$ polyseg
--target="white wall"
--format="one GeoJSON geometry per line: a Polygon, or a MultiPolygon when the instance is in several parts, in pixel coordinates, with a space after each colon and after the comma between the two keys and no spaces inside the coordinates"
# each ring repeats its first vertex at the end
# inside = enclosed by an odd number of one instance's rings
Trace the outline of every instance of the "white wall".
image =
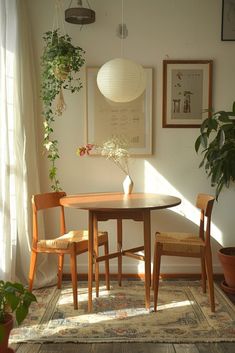
{"type": "MultiPolygon", "coordinates": [[[[176,209],[152,212],[152,235],[157,229],[164,230],[197,229],[192,220],[195,214],[193,206],[197,192],[214,193],[203,170],[198,168],[200,161],[194,150],[194,142],[200,131],[196,128],[182,129],[162,129],[162,60],[167,59],[210,59],[214,60],[213,79],[213,106],[215,110],[230,108],[235,97],[235,42],[224,42],[220,40],[222,0],[124,0],[124,21],[127,25],[129,34],[124,43],[124,55],[154,69],[153,106],[153,155],[146,158],[132,158],[131,163],[131,173],[133,177],[136,191],[163,192],[181,196],[183,202],[175,214],[176,209]]],[[[55,123],[55,137],[59,140],[60,158],[58,164],[58,174],[62,187],[69,194],[98,191],[120,191],[123,175],[111,162],[101,158],[78,158],[75,153],[77,147],[85,142],[85,88],[76,95],[65,95],[67,110],[55,123]]],[[[96,23],[82,27],[65,22],[66,31],[72,38],[74,43],[81,46],[86,52],[86,66],[99,66],[110,59],[120,56],[120,40],[116,35],[116,29],[121,20],[121,0],[90,0],[91,7],[96,11],[96,23]]],[[[219,244],[227,246],[234,245],[234,226],[235,190],[234,185],[230,189],[223,192],[214,207],[212,235],[218,241],[213,241],[214,267],[215,272],[220,271],[216,253],[219,244]]],[[[52,29],[55,0],[27,0],[29,9],[35,53],[35,60],[39,76],[39,58],[42,53],[42,33],[52,29]]],[[[199,272],[198,262],[188,259],[178,259],[173,257],[162,260],[162,272],[199,272]]],[[[131,244],[142,242],[142,226],[133,222],[125,222],[125,242],[131,244]]],[[[66,210],[68,228],[87,227],[87,215],[85,211],[66,210]]],[[[50,191],[46,158],[42,156],[40,169],[42,192],[50,191]]],[[[124,272],[143,272],[142,264],[132,259],[124,259],[124,272]]],[[[110,231],[111,249],[115,246],[115,233],[114,222],[109,222],[100,226],[110,231]]],[[[87,255],[78,258],[81,273],[86,271],[87,255]]],[[[42,146],[42,119],[39,114],[38,126],[39,136],[39,145],[42,146]]],[[[111,260],[111,271],[116,272],[116,260],[111,260]]],[[[68,7],[70,1],[62,1],[64,8],[68,7]]],[[[84,81],[84,69],[82,75],[84,81]]]]}

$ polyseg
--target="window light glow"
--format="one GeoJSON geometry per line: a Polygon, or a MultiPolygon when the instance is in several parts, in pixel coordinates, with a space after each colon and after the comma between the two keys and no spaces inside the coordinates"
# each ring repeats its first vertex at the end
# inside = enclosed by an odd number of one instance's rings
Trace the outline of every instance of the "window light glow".
{"type": "MultiPolygon", "coordinates": [[[[181,204],[179,206],[171,208],[171,211],[175,212],[181,215],[194,223],[194,224],[199,225],[199,219],[200,211],[190,202],[171,184],[166,180],[148,161],[144,161],[144,178],[145,182],[144,189],[145,192],[153,193],[168,194],[178,197],[182,200],[181,204]]],[[[211,227],[211,235],[218,243],[223,244],[223,234],[219,228],[212,222],[211,227]]]]}

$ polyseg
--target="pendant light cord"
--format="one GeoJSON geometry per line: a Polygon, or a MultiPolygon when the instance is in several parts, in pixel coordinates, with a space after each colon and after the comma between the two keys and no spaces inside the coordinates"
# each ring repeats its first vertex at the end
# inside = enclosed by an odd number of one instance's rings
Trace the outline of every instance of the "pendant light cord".
{"type": "Polygon", "coordinates": [[[123,40],[124,40],[123,36],[124,38],[124,32],[123,34],[124,28],[124,0],[122,0],[122,18],[121,33],[121,57],[125,56],[123,55],[124,53],[124,45],[123,40]]]}

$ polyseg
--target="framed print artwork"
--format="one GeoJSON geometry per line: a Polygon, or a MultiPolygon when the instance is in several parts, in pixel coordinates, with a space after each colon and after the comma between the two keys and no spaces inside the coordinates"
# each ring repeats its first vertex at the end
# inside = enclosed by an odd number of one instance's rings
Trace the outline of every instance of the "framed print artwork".
{"type": "Polygon", "coordinates": [[[95,67],[87,67],[86,72],[86,129],[86,142],[99,145],[113,137],[118,137],[127,141],[129,151],[131,155],[146,155],[152,153],[152,68],[145,68],[147,79],[147,86],[145,92],[139,97],[133,101],[125,103],[119,103],[113,102],[105,98],[98,89],[96,81],[97,75],[99,68],[95,67]]]}
{"type": "Polygon", "coordinates": [[[163,60],[163,128],[184,128],[199,127],[203,120],[209,116],[211,108],[212,90],[212,60],[163,60]]]}
{"type": "Polygon", "coordinates": [[[224,41],[234,41],[235,39],[235,0],[222,0],[222,17],[221,36],[221,40],[224,41]]]}

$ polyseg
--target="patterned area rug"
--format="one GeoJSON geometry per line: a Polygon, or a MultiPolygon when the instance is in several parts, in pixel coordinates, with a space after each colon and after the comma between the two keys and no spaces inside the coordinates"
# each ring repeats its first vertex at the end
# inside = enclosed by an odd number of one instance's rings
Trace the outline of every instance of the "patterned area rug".
{"type": "Polygon", "coordinates": [[[73,305],[71,285],[65,284],[62,290],[52,287],[34,291],[38,301],[32,306],[29,314],[23,325],[13,330],[10,339],[11,344],[29,342],[33,343],[56,342],[78,342],[82,343],[105,342],[165,342],[172,343],[179,342],[183,343],[206,342],[235,341],[235,307],[215,284],[216,304],[216,313],[211,313],[207,295],[202,293],[199,281],[181,282],[175,281],[161,282],[160,287],[158,312],[146,311],[144,300],[144,283],[136,281],[124,281],[122,288],[113,282],[110,291],[105,291],[105,285],[101,285],[99,298],[94,299],[94,313],[87,314],[87,285],[79,283],[79,309],[75,312],[73,305]]]}

